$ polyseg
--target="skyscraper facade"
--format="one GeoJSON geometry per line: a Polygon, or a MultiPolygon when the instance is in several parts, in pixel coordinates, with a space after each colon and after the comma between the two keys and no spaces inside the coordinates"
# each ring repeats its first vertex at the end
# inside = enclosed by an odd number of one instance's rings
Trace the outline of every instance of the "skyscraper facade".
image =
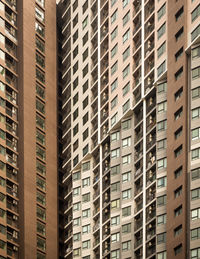
{"type": "Polygon", "coordinates": [[[22,259],[33,258],[43,259],[48,258],[57,258],[58,253],[57,240],[57,131],[57,117],[56,106],[57,102],[56,71],[56,4],[54,0],[37,0],[33,1],[27,0],[1,0],[0,5],[0,67],[1,71],[0,78],[0,96],[1,100],[0,115],[0,154],[0,236],[0,258],[18,258],[22,259]]]}
{"type": "Polygon", "coordinates": [[[59,170],[60,188],[60,229],[61,237],[59,253],[61,258],[106,259],[131,259],[200,258],[200,252],[200,138],[200,6],[199,1],[181,0],[172,1],[142,0],[99,0],[71,1],[63,0],[58,4],[59,38],[59,65],[60,131],[60,166],[59,170]]]}

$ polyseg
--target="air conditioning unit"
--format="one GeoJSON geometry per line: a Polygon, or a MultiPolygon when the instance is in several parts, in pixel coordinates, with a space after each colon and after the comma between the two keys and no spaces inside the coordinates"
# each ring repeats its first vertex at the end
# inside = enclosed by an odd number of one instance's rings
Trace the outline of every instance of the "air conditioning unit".
{"type": "Polygon", "coordinates": [[[152,105],[153,104],[153,100],[152,96],[149,100],[149,105],[152,105]]]}
{"type": "Polygon", "coordinates": [[[108,176],[106,174],[105,179],[106,182],[108,180],[108,176]]]}
{"type": "Polygon", "coordinates": [[[17,246],[13,246],[13,250],[16,251],[18,251],[18,247],[17,246]]]}
{"type": "Polygon", "coordinates": [[[151,48],[151,41],[149,40],[148,39],[147,46],[148,49],[151,48]]]}
{"type": "Polygon", "coordinates": [[[150,85],[151,83],[151,78],[149,76],[147,79],[147,84],[150,85]]]}
{"type": "Polygon", "coordinates": [[[151,158],[153,154],[152,153],[151,151],[149,154],[149,158],[151,158]]]}
{"type": "Polygon", "coordinates": [[[152,134],[150,134],[149,137],[149,142],[151,142],[153,138],[152,134]]]}
{"type": "Polygon", "coordinates": [[[13,200],[13,205],[16,205],[17,207],[18,202],[15,200],[13,200]]]}
{"type": "Polygon", "coordinates": [[[13,220],[15,220],[15,221],[19,218],[15,215],[13,215],[13,220]]]}
{"type": "Polygon", "coordinates": [[[151,229],[152,229],[153,225],[152,227],[152,224],[149,224],[148,228],[151,229]]]}
{"type": "Polygon", "coordinates": [[[108,209],[106,207],[105,211],[106,215],[108,213],[108,209]]]}
{"type": "Polygon", "coordinates": [[[151,169],[149,172],[149,178],[151,179],[153,177],[153,173],[151,169]]]}
{"type": "Polygon", "coordinates": [[[17,175],[17,170],[15,169],[13,169],[13,173],[12,171],[13,175],[17,175]]]}
{"type": "Polygon", "coordinates": [[[150,247],[153,245],[152,242],[149,242],[148,245],[150,247]]]}
{"type": "Polygon", "coordinates": [[[108,248],[108,244],[109,243],[105,242],[105,248],[108,248]]]}

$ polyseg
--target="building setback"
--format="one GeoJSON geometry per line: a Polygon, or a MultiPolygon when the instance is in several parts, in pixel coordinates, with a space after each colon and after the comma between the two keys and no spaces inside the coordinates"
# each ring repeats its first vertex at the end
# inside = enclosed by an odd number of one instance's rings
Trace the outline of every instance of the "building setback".
{"type": "Polygon", "coordinates": [[[60,196],[59,209],[60,237],[59,248],[60,258],[107,259],[137,259],[200,258],[200,159],[200,1],[188,1],[124,0],[120,1],[112,0],[71,1],[61,0],[58,7],[59,90],[59,133],[59,177],[60,181],[59,190],[60,196]]]}
{"type": "Polygon", "coordinates": [[[0,140],[0,162],[1,166],[0,177],[0,258],[41,259],[58,257],[57,234],[57,143],[57,117],[56,106],[57,102],[56,67],[56,4],[54,0],[19,0],[1,0],[0,5],[0,65],[1,69],[0,80],[0,96],[1,100],[0,115],[0,129],[1,133],[0,140]]]}

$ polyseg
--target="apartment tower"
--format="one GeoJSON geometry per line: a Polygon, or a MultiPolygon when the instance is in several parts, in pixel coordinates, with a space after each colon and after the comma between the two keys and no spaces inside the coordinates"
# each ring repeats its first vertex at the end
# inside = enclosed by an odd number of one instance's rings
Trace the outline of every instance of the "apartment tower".
{"type": "Polygon", "coordinates": [[[172,0],[83,0],[61,0],[58,6],[58,33],[59,69],[58,75],[59,109],[59,221],[60,233],[59,252],[60,258],[105,259],[167,259],[171,258],[184,259],[200,259],[200,98],[200,1],[172,0]]]}
{"type": "Polygon", "coordinates": [[[57,258],[58,251],[57,244],[57,134],[56,96],[57,92],[56,79],[56,6],[55,0],[1,0],[0,5],[0,98],[1,102],[0,111],[0,181],[0,258],[40,259],[49,258],[57,258]]]}

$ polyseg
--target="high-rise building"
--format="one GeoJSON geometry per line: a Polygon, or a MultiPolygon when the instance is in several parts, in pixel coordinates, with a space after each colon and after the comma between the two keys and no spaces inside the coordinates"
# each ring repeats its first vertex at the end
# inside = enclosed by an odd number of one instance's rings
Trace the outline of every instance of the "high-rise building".
{"type": "Polygon", "coordinates": [[[60,231],[60,258],[105,259],[155,259],[178,258],[176,259],[200,258],[200,101],[200,5],[198,0],[91,0],[77,1],[61,0],[58,6],[59,38],[58,47],[60,120],[59,136],[60,142],[59,167],[60,191],[59,215],[60,231]]]}
{"type": "Polygon", "coordinates": [[[56,69],[56,2],[52,0],[1,0],[0,5],[0,122],[0,258],[33,259],[58,258],[57,233],[57,133],[56,127],[57,123],[57,115],[56,106],[57,102],[56,69]]]}

